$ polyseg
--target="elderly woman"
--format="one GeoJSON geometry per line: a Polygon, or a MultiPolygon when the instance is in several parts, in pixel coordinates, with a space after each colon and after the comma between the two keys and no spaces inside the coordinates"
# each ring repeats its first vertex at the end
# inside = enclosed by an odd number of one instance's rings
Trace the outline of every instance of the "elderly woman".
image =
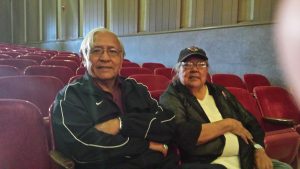
{"type": "Polygon", "coordinates": [[[272,161],[264,151],[264,133],[256,120],[250,113],[245,110],[241,104],[223,87],[212,84],[206,81],[208,73],[208,59],[205,51],[197,47],[190,47],[182,50],[179,55],[178,62],[175,67],[176,75],[166,91],[160,98],[160,102],[164,109],[171,111],[176,115],[175,119],[177,126],[177,132],[179,148],[182,156],[182,161],[187,167],[191,166],[195,167],[199,164],[219,164],[224,166],[229,169],[252,169],[256,166],[257,169],[288,168],[292,167],[278,161],[272,161]]]}

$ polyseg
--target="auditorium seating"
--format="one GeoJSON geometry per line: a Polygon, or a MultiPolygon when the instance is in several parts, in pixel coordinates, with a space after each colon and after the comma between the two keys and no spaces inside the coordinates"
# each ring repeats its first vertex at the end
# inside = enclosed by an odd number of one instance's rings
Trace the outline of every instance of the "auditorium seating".
{"type": "Polygon", "coordinates": [[[58,78],[65,84],[67,84],[70,78],[76,74],[68,67],[64,66],[45,65],[35,65],[33,66],[28,66],[24,71],[24,75],[38,75],[49,76],[53,76],[58,78]]]}
{"type": "Polygon", "coordinates": [[[0,65],[10,65],[16,67],[22,72],[23,72],[26,67],[29,66],[33,65],[37,65],[39,64],[35,61],[31,59],[0,59],[0,65]]]}
{"type": "Polygon", "coordinates": [[[50,60],[46,60],[42,61],[41,65],[51,65],[62,66],[66,66],[73,70],[75,74],[76,72],[76,71],[79,66],[79,64],[77,62],[69,60],[58,60],[52,59],[50,60]]]}
{"type": "Polygon", "coordinates": [[[39,64],[44,60],[48,59],[47,58],[46,56],[38,55],[32,55],[26,54],[28,55],[21,55],[16,57],[16,59],[30,59],[34,60],[39,64]]]}
{"type": "Polygon", "coordinates": [[[257,86],[271,86],[271,83],[269,81],[264,75],[260,74],[253,74],[247,73],[249,74],[244,74],[243,77],[245,84],[247,88],[250,93],[253,93],[253,88],[257,86]]]}
{"type": "Polygon", "coordinates": [[[82,64],[81,63],[81,61],[79,57],[71,55],[72,56],[65,55],[67,56],[61,55],[56,55],[58,56],[53,56],[49,59],[60,60],[69,60],[77,62],[78,65],[82,64]]]}
{"type": "Polygon", "coordinates": [[[149,91],[152,98],[157,99],[155,100],[159,101],[161,94],[166,90],[152,90],[154,91],[149,91]]]}
{"type": "Polygon", "coordinates": [[[34,168],[41,169],[74,169],[74,164],[71,160],[66,158],[60,153],[55,150],[49,150],[48,140],[46,136],[46,132],[41,113],[38,107],[32,103],[28,101],[15,99],[0,99],[0,123],[3,131],[0,132],[0,168],[3,169],[15,168],[22,169],[34,168]]]}
{"type": "Polygon", "coordinates": [[[84,75],[75,75],[71,77],[68,82],[69,83],[73,82],[75,80],[79,79],[84,75]]]}
{"type": "Polygon", "coordinates": [[[167,68],[166,67],[162,68],[155,68],[154,70],[154,74],[157,75],[161,75],[165,76],[170,80],[172,80],[173,76],[175,76],[176,72],[171,68],[167,68]]]}
{"type": "Polygon", "coordinates": [[[233,87],[229,87],[227,88],[237,99],[245,108],[247,110],[258,120],[258,122],[266,132],[265,140],[264,140],[266,147],[266,151],[268,155],[272,158],[280,160],[287,163],[295,165],[297,159],[299,144],[299,135],[295,129],[291,128],[281,129],[277,129],[273,128],[272,131],[268,131],[270,130],[266,128],[268,122],[264,121],[256,101],[254,97],[245,89],[237,88],[233,87]],[[289,145],[288,147],[285,145],[289,145]]]}
{"type": "Polygon", "coordinates": [[[223,74],[219,73],[217,74],[213,74],[211,77],[212,83],[226,87],[236,87],[246,89],[246,87],[244,83],[240,77],[234,74],[223,74]]]}
{"type": "Polygon", "coordinates": [[[139,74],[152,74],[154,73],[150,70],[146,68],[138,67],[123,67],[122,69],[121,67],[120,74],[120,75],[124,77],[128,77],[132,75],[139,74]]]}
{"type": "Polygon", "coordinates": [[[63,84],[62,81],[55,77],[47,76],[7,76],[5,77],[0,77],[0,85],[1,87],[0,98],[5,98],[18,99],[27,100],[33,103],[38,107],[39,107],[44,117],[48,117],[48,110],[54,99],[59,90],[63,88],[63,84]]]}
{"type": "Polygon", "coordinates": [[[146,68],[147,68],[153,72],[151,73],[154,73],[154,69],[157,68],[165,68],[165,65],[164,65],[160,63],[146,62],[144,63],[143,63],[141,67],[146,68]]]}
{"type": "Polygon", "coordinates": [[[149,92],[150,91],[159,90],[165,90],[168,86],[170,82],[170,80],[164,76],[160,75],[151,75],[140,74],[136,75],[132,75],[128,77],[135,79],[138,82],[143,84],[148,87],[149,92]]]}
{"type": "Polygon", "coordinates": [[[86,70],[86,68],[84,67],[78,67],[76,71],[76,75],[81,75],[85,74],[86,70]]]}
{"type": "Polygon", "coordinates": [[[19,69],[13,66],[7,65],[0,65],[0,77],[3,76],[12,76],[19,75],[21,74],[19,69]]]}
{"type": "Polygon", "coordinates": [[[4,51],[0,53],[2,54],[6,54],[13,57],[14,58],[15,58],[20,55],[22,55],[22,53],[11,51],[4,51]]]}
{"type": "Polygon", "coordinates": [[[48,153],[48,145],[45,133],[45,129],[40,111],[35,105],[27,101],[22,100],[0,99],[0,122],[1,126],[0,139],[0,168],[3,169],[52,169],[50,159],[48,153]]]}
{"type": "MultiPolygon", "coordinates": [[[[300,121],[300,111],[297,106],[293,99],[292,95],[286,90],[284,88],[275,86],[258,86],[254,88],[254,95],[256,98],[262,114],[265,119],[271,122],[282,125],[282,127],[289,127],[297,125],[299,125],[300,121]]],[[[299,127],[297,127],[297,130],[299,130],[299,127]]]]}
{"type": "Polygon", "coordinates": [[[137,63],[131,62],[123,62],[122,65],[122,67],[140,67],[137,63]]]}
{"type": "Polygon", "coordinates": [[[5,54],[0,53],[0,59],[12,59],[12,56],[5,54]]]}

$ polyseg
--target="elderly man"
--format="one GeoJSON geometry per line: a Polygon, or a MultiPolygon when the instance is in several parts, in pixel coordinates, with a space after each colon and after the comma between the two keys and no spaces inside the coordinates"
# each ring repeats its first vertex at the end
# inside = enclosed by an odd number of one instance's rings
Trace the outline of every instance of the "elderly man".
{"type": "Polygon", "coordinates": [[[175,113],[175,119],[177,126],[177,132],[179,147],[180,148],[183,162],[186,166],[195,166],[205,164],[219,164],[224,166],[229,169],[252,169],[256,166],[257,169],[272,169],[273,167],[277,169],[291,169],[291,167],[281,162],[270,159],[264,150],[264,133],[255,118],[248,112],[242,106],[229,91],[223,87],[212,84],[206,81],[208,73],[208,57],[203,49],[196,47],[190,47],[182,50],[179,55],[178,62],[175,67],[176,75],[166,91],[160,98],[160,102],[165,109],[175,113]]]}
{"type": "Polygon", "coordinates": [[[119,73],[123,60],[125,52],[122,44],[116,35],[108,30],[101,28],[97,28],[88,33],[84,39],[81,46],[81,53],[83,56],[83,63],[87,70],[86,74],[81,78],[65,86],[58,94],[56,98],[52,115],[52,122],[55,139],[56,148],[70,158],[74,160],[78,169],[152,169],[156,168],[165,169],[176,169],[178,162],[177,154],[172,151],[168,151],[168,145],[174,133],[173,114],[164,111],[155,100],[151,98],[145,86],[138,84],[134,79],[126,79],[119,77],[119,73]]]}

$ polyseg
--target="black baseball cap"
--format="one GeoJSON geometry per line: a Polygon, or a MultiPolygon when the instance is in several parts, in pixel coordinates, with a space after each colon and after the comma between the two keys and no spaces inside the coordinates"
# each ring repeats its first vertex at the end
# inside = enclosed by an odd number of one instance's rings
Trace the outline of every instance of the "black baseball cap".
{"type": "Polygon", "coordinates": [[[191,47],[189,47],[182,50],[181,51],[179,55],[178,61],[176,62],[182,62],[188,58],[192,56],[199,57],[199,58],[204,60],[208,60],[208,59],[204,50],[200,48],[193,46],[191,47]]]}

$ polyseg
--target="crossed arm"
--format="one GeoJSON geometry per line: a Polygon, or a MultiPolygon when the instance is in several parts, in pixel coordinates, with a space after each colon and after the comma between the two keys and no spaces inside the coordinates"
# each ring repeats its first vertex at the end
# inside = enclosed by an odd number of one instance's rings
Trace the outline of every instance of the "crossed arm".
{"type": "MultiPolygon", "coordinates": [[[[97,130],[105,133],[113,135],[117,135],[120,132],[121,126],[122,125],[120,119],[118,118],[115,118],[111,119],[102,123],[96,124],[95,127],[97,130]]],[[[153,141],[149,141],[149,149],[160,152],[165,156],[167,155],[168,147],[164,144],[153,141]]]]}

